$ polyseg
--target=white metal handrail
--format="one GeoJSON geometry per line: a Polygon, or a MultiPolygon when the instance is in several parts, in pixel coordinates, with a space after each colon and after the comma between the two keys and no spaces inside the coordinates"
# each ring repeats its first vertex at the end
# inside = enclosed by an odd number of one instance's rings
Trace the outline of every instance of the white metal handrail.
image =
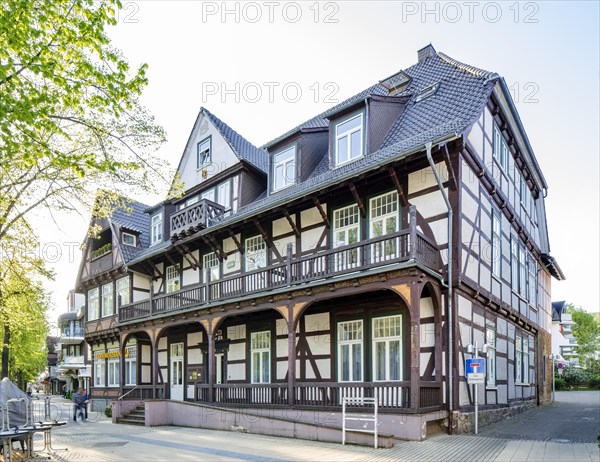
{"type": "Polygon", "coordinates": [[[342,444],[345,445],[346,439],[347,421],[352,421],[373,422],[373,429],[366,429],[368,428],[358,429],[352,428],[351,431],[374,434],[374,448],[378,449],[378,400],[376,391],[374,391],[375,395],[374,397],[343,397],[342,404],[342,444]],[[346,409],[348,405],[358,405],[362,406],[369,405],[373,405],[374,413],[372,416],[363,414],[358,415],[354,414],[348,414],[346,409]]]}

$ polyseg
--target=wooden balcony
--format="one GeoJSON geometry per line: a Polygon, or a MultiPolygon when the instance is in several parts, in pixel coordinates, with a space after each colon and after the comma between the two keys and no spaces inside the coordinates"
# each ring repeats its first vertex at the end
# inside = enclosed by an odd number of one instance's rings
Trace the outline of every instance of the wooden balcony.
{"type": "MultiPolygon", "coordinates": [[[[419,403],[411,403],[411,389],[409,380],[397,382],[297,382],[292,385],[293,396],[290,396],[290,389],[288,383],[249,384],[245,383],[219,384],[214,385],[214,402],[227,406],[246,406],[250,407],[279,406],[292,405],[296,408],[310,408],[320,410],[340,410],[343,397],[377,397],[379,405],[382,411],[407,413],[423,411],[432,411],[442,409],[443,405],[442,396],[442,386],[440,382],[419,382],[419,403]]],[[[195,384],[195,394],[194,401],[203,402],[210,402],[210,386],[206,384],[195,384]]]]}
{"type": "Polygon", "coordinates": [[[193,234],[205,228],[210,225],[211,221],[217,221],[224,215],[225,207],[221,205],[206,199],[204,199],[170,215],[170,220],[171,240],[174,241],[193,234]]]}
{"type": "Polygon", "coordinates": [[[119,312],[119,321],[123,322],[162,314],[192,307],[197,307],[217,301],[223,301],[249,295],[326,280],[343,275],[365,272],[390,265],[412,261],[417,262],[437,272],[444,266],[436,244],[419,232],[413,224],[417,221],[413,219],[410,227],[404,230],[307,256],[297,257],[291,256],[291,248],[285,261],[252,271],[226,277],[205,283],[188,286],[177,292],[155,296],[149,299],[122,306],[119,312]]]}

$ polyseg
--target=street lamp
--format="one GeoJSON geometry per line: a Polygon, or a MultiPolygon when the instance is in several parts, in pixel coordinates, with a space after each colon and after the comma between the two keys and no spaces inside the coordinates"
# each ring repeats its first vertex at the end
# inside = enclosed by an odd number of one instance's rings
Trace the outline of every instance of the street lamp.
{"type": "MultiPolygon", "coordinates": [[[[478,383],[473,383],[474,389],[475,413],[475,434],[479,433],[478,432],[478,383]]],[[[479,346],[477,340],[474,345],[470,344],[466,346],[467,353],[472,355],[472,358],[479,358],[479,346]]],[[[481,352],[485,355],[487,352],[488,345],[485,342],[482,347],[481,352]]],[[[485,373],[485,367],[484,370],[485,373]]]]}

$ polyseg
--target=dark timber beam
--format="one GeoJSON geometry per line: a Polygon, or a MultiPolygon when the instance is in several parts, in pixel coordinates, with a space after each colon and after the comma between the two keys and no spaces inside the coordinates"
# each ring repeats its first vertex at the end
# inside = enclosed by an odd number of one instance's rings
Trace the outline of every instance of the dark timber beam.
{"type": "Polygon", "coordinates": [[[155,280],[159,278],[161,279],[164,277],[163,274],[154,263],[150,260],[148,260],[149,263],[153,270],[152,279],[155,280]],[[158,278],[154,276],[156,272],[158,274],[158,278]]]}
{"type": "Polygon", "coordinates": [[[290,225],[296,236],[296,237],[300,237],[300,233],[296,225],[289,214],[289,213],[286,208],[285,210],[284,208],[283,213],[284,215],[290,225]]]}
{"type": "Polygon", "coordinates": [[[268,246],[274,253],[277,259],[283,259],[274,244],[272,240],[264,230],[259,221],[255,219],[256,220],[253,220],[256,227],[259,232],[268,246]]]}
{"type": "Polygon", "coordinates": [[[231,229],[229,229],[227,230],[229,235],[234,242],[240,253],[241,254],[243,255],[244,254],[244,250],[242,245],[235,235],[231,229]]]}
{"type": "Polygon", "coordinates": [[[398,178],[396,171],[392,166],[388,170],[391,178],[397,191],[401,204],[404,208],[408,206],[408,201],[398,178]]]}
{"type": "Polygon", "coordinates": [[[188,255],[189,251],[190,250],[186,249],[185,250],[178,246],[175,246],[175,248],[178,252],[190,265],[194,270],[197,270],[199,266],[194,258],[193,261],[190,257],[190,256],[194,257],[192,256],[194,255],[188,255]]]}
{"type": "Polygon", "coordinates": [[[349,183],[349,188],[361,212],[362,217],[365,218],[366,216],[366,210],[364,204],[359,196],[355,186],[353,183],[349,183]]]}
{"type": "Polygon", "coordinates": [[[205,235],[201,236],[201,237],[204,242],[213,252],[217,254],[217,255],[221,262],[222,260],[221,255],[218,250],[213,244],[213,242],[209,240],[205,235]]]}
{"type": "Polygon", "coordinates": [[[222,247],[221,246],[216,240],[213,235],[208,235],[209,239],[212,243],[217,252],[220,257],[220,261],[226,260],[227,259],[227,255],[225,255],[225,254],[222,247]]]}
{"type": "Polygon", "coordinates": [[[315,198],[314,197],[313,201],[319,212],[327,228],[330,228],[330,222],[328,218],[326,213],[324,211],[319,199],[315,198]]]}
{"type": "Polygon", "coordinates": [[[200,268],[201,266],[200,261],[197,259],[195,257],[189,247],[185,244],[182,245],[182,246],[185,251],[190,258],[195,262],[197,268],[200,268]]]}
{"type": "Polygon", "coordinates": [[[165,253],[165,256],[170,263],[175,267],[178,272],[180,272],[180,265],[167,253],[165,253]]]}

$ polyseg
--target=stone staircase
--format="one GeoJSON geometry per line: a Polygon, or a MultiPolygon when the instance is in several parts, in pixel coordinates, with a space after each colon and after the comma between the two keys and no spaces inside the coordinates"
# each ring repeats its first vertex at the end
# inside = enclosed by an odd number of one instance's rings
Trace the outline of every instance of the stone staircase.
{"type": "Polygon", "coordinates": [[[116,422],[120,424],[138,425],[145,426],[145,404],[143,403],[138,405],[132,410],[128,413],[123,416],[116,419],[116,422]]]}

